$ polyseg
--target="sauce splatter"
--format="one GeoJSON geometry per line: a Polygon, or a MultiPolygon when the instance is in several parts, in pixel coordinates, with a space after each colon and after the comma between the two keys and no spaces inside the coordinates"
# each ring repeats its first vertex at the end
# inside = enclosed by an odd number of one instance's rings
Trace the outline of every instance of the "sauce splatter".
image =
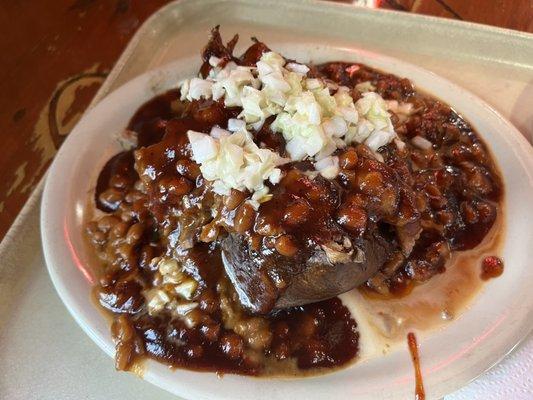
{"type": "Polygon", "coordinates": [[[500,276],[503,273],[504,267],[503,261],[499,258],[495,256],[488,256],[483,260],[482,264],[482,268],[481,279],[486,280],[500,276]]]}
{"type": "Polygon", "coordinates": [[[420,365],[420,361],[417,342],[415,335],[410,331],[407,336],[408,345],[412,360],[415,371],[415,383],[416,381],[415,390],[415,400],[425,400],[425,393],[420,365]]]}

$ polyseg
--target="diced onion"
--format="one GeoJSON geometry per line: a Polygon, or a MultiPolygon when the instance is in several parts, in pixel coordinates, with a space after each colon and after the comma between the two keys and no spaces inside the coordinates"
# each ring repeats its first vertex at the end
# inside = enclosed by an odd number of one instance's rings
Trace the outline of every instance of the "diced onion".
{"type": "Polygon", "coordinates": [[[213,126],[211,129],[210,134],[214,139],[219,139],[223,137],[229,136],[231,133],[227,130],[221,128],[217,126],[213,126]]]}
{"type": "Polygon", "coordinates": [[[188,131],[188,137],[191,147],[193,154],[193,158],[197,163],[201,163],[206,161],[216,156],[218,152],[218,145],[214,138],[208,135],[201,133],[193,131],[188,131]]]}
{"type": "Polygon", "coordinates": [[[215,56],[211,56],[209,59],[209,64],[213,67],[218,67],[219,63],[220,65],[221,60],[220,58],[215,56]]]}
{"type": "Polygon", "coordinates": [[[287,63],[285,67],[289,70],[293,72],[299,73],[303,75],[307,74],[309,71],[309,67],[305,65],[292,62],[291,63],[287,63]]]}
{"type": "Polygon", "coordinates": [[[315,168],[324,178],[328,179],[332,179],[336,178],[340,170],[339,167],[339,161],[338,157],[334,156],[324,158],[314,164],[315,168]]]}
{"type": "Polygon", "coordinates": [[[241,130],[245,130],[246,128],[246,122],[242,120],[232,118],[228,120],[228,130],[232,132],[235,132],[241,130]]]}

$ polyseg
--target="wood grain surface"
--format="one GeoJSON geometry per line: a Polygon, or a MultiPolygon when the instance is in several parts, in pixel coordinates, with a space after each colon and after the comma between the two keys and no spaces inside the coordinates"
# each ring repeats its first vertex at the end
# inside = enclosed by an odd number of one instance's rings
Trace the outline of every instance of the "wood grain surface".
{"type": "MultiPolygon", "coordinates": [[[[0,236],[1,240],[28,197],[45,172],[60,145],[78,120],[133,34],[146,18],[170,0],[2,0],[0,6],[0,22],[2,29],[0,41],[0,125],[3,151],[0,160],[0,236]]],[[[381,7],[476,22],[533,32],[533,0],[377,0],[365,2],[381,7]]]]}

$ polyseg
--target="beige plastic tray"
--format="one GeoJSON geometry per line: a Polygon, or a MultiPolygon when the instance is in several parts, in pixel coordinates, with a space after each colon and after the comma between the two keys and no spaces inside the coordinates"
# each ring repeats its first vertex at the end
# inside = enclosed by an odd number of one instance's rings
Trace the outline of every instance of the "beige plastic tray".
{"type": "MultiPolygon", "coordinates": [[[[393,56],[424,67],[457,83],[473,92],[493,106],[518,127],[529,140],[533,142],[533,35],[479,25],[402,13],[379,11],[312,1],[185,0],[167,5],[145,22],[128,46],[94,100],[93,105],[111,91],[141,73],[176,59],[197,54],[205,43],[211,26],[221,24],[223,34],[230,35],[237,32],[241,35],[241,49],[249,43],[248,37],[256,36],[273,47],[289,42],[358,47],[393,56]]],[[[40,242],[39,224],[40,184],[0,245],[0,392],[0,399],[18,400],[41,399],[140,399],[176,399],[170,395],[130,374],[115,373],[112,362],[77,326],[57,296],[46,273],[40,242]]],[[[499,365],[463,389],[447,397],[454,400],[497,399],[531,399],[533,388],[530,373],[533,368],[533,339],[531,337],[499,365]]]]}

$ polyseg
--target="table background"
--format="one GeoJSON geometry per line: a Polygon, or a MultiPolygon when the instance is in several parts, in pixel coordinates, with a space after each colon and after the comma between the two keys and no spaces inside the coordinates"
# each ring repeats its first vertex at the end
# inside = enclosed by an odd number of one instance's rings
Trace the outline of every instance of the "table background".
{"type": "MultiPolygon", "coordinates": [[[[3,154],[0,159],[0,241],[47,168],[65,137],[78,120],[133,34],[145,19],[169,0],[38,0],[30,1],[3,0],[0,9],[0,24],[3,28],[0,37],[0,133],[2,138],[3,154]]],[[[533,32],[533,0],[359,0],[354,3],[495,25],[524,31],[533,32]]]]}

